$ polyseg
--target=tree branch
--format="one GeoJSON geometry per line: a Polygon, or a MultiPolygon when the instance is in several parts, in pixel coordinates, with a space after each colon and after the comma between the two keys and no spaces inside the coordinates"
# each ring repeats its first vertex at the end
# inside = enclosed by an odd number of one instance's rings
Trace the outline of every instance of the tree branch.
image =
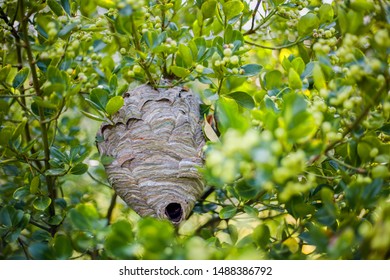
{"type": "MultiPolygon", "coordinates": [[[[252,19],[250,31],[256,30],[255,29],[254,27],[255,23],[256,15],[257,13],[262,0],[258,0],[256,4],[255,8],[252,14],[252,19]]],[[[244,34],[247,34],[248,30],[247,32],[244,34]]]]}
{"type": "MultiPolygon", "coordinates": [[[[142,52],[142,50],[139,38],[138,37],[138,32],[132,15],[131,17],[131,21],[134,37],[133,41],[136,49],[137,51],[142,52]]],[[[157,87],[157,86],[143,58],[141,56],[140,59],[140,65],[144,70],[152,87],[156,89],[157,87]]]]}
{"type": "Polygon", "coordinates": [[[245,41],[247,44],[262,48],[266,49],[275,50],[280,50],[282,49],[291,47],[301,43],[310,38],[310,36],[302,38],[301,38],[295,41],[284,45],[276,46],[267,46],[259,44],[246,40],[245,41]]]}
{"type": "MultiPolygon", "coordinates": [[[[254,23],[255,19],[254,15],[252,15],[252,24],[251,29],[250,29],[243,34],[245,37],[245,35],[249,35],[254,33],[264,25],[272,16],[276,13],[277,9],[273,9],[267,16],[262,19],[256,27],[254,27],[254,23]]],[[[261,0],[257,2],[258,6],[255,7],[255,11],[257,12],[258,9],[260,4],[261,0]],[[257,7],[257,10],[256,9],[257,7]]]]}
{"type": "MultiPolygon", "coordinates": [[[[19,7],[21,22],[21,30],[29,64],[31,71],[33,82],[33,86],[37,95],[42,96],[37,72],[35,64],[35,60],[33,56],[31,47],[28,35],[28,28],[27,24],[29,19],[25,17],[25,13],[24,0],[19,0],[19,7]]],[[[39,106],[38,109],[39,110],[40,126],[42,135],[43,147],[45,157],[44,164],[44,171],[50,169],[50,155],[47,126],[44,122],[45,118],[43,108],[39,106]]],[[[55,207],[54,202],[57,196],[55,185],[55,179],[51,176],[46,176],[46,180],[50,197],[52,201],[49,207],[49,212],[51,217],[55,216],[55,207]]],[[[54,236],[57,227],[51,226],[51,234],[54,236]]]]}
{"type": "Polygon", "coordinates": [[[107,225],[110,225],[111,224],[112,214],[116,204],[117,195],[115,192],[112,196],[110,203],[110,205],[107,211],[106,220],[107,218],[107,225]]]}

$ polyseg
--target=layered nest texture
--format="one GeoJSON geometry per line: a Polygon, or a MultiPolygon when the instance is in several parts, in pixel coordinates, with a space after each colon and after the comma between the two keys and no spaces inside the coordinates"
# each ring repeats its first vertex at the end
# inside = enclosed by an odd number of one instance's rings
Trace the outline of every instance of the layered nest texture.
{"type": "Polygon", "coordinates": [[[125,105],[112,117],[113,124],[104,123],[98,132],[98,149],[101,155],[110,156],[114,161],[104,166],[110,183],[121,198],[141,216],[151,216],[171,220],[175,225],[184,220],[190,213],[196,201],[202,193],[204,188],[204,182],[198,168],[203,165],[202,150],[205,141],[203,135],[199,109],[200,102],[199,97],[190,91],[179,87],[157,90],[148,85],[143,85],[124,94],[125,105]]]}

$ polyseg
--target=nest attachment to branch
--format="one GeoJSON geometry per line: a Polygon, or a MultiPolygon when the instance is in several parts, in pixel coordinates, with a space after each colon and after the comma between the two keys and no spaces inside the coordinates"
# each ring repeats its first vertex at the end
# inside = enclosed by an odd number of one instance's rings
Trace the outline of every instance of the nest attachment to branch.
{"type": "Polygon", "coordinates": [[[109,181],[119,196],[141,216],[151,216],[171,220],[175,225],[184,220],[190,213],[196,201],[202,193],[204,188],[204,183],[198,169],[203,164],[202,151],[204,140],[200,118],[199,107],[200,102],[198,97],[190,91],[185,90],[181,87],[154,90],[150,85],[143,85],[124,94],[125,104],[113,118],[114,125],[105,123],[101,127],[98,133],[99,139],[104,139],[97,143],[100,154],[113,157],[113,161],[105,167],[109,181]]]}

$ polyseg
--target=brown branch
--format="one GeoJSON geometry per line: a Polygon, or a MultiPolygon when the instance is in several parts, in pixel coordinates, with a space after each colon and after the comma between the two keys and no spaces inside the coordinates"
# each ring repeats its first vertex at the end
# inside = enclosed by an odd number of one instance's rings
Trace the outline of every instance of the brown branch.
{"type": "MultiPolygon", "coordinates": [[[[258,0],[256,4],[255,8],[252,14],[252,18],[251,27],[249,31],[253,31],[254,29],[255,22],[256,16],[257,13],[262,0],[258,0]]],[[[247,34],[248,30],[247,32],[244,34],[247,34]]]]}
{"type": "MultiPolygon", "coordinates": [[[[15,19],[18,12],[19,6],[18,4],[14,19],[10,22],[7,15],[6,14],[2,8],[0,6],[0,17],[4,20],[7,25],[11,27],[11,32],[15,39],[16,51],[18,64],[17,67],[19,72],[23,67],[23,60],[21,44],[21,39],[19,35],[17,30],[15,28],[13,23],[15,19]]],[[[30,112],[26,105],[26,102],[25,97],[36,96],[34,95],[27,95],[25,94],[26,88],[25,90],[24,85],[21,85],[21,90],[20,88],[21,96],[20,94],[21,101],[19,102],[18,100],[18,102],[22,107],[26,114],[29,114],[30,112]]],[[[30,142],[32,138],[31,136],[29,124],[27,123],[24,128],[24,132],[26,139],[26,143],[30,142]]],[[[34,147],[32,147],[31,150],[33,154],[37,152],[36,151],[34,147]]],[[[39,168],[43,168],[40,162],[37,163],[37,164],[39,168]]],[[[0,96],[2,99],[3,97],[4,96],[0,96]]],[[[14,98],[16,97],[12,97],[10,98],[14,98]]]]}
{"type": "Polygon", "coordinates": [[[107,225],[110,225],[111,224],[112,214],[116,204],[116,202],[117,196],[115,192],[112,196],[109,207],[107,211],[106,220],[107,218],[107,225]]]}
{"type": "MultiPolygon", "coordinates": [[[[276,13],[277,9],[273,9],[267,16],[262,19],[256,27],[254,27],[254,22],[255,18],[253,14],[252,17],[252,24],[251,29],[250,29],[243,34],[245,37],[245,35],[249,35],[254,33],[264,25],[267,21],[271,19],[272,16],[276,13]]],[[[256,6],[258,10],[259,7],[256,6]]],[[[260,1],[257,3],[260,4],[260,1]]]]}
{"type": "MultiPolygon", "coordinates": [[[[28,35],[28,17],[25,17],[25,12],[24,1],[22,0],[19,3],[19,9],[21,21],[21,31],[23,36],[23,40],[25,44],[25,48],[32,76],[33,82],[33,86],[37,95],[42,96],[42,94],[40,86],[34,58],[28,35]]],[[[45,118],[43,108],[39,106],[38,108],[40,121],[40,125],[42,136],[43,146],[45,158],[44,163],[44,171],[50,169],[50,155],[47,126],[44,122],[45,118]]],[[[55,186],[55,179],[51,176],[46,176],[46,180],[50,197],[52,201],[49,207],[49,212],[51,217],[55,216],[55,207],[54,202],[57,197],[55,186]]],[[[56,227],[52,225],[50,233],[54,236],[56,231],[56,227]]]]}
{"type": "Polygon", "coordinates": [[[21,238],[19,236],[18,241],[18,242],[21,246],[26,257],[26,259],[31,259],[31,256],[29,254],[27,249],[26,248],[25,244],[21,238]]]}

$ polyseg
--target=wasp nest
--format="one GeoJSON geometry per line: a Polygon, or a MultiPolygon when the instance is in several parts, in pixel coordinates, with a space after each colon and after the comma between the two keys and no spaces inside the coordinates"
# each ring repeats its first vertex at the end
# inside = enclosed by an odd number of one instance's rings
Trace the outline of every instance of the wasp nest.
{"type": "Polygon", "coordinates": [[[104,123],[97,134],[101,140],[97,144],[100,154],[110,156],[114,159],[111,163],[105,166],[109,181],[119,196],[141,216],[151,216],[168,219],[177,225],[186,218],[204,189],[204,183],[198,169],[203,164],[202,151],[204,140],[200,119],[199,104],[199,98],[190,91],[185,90],[181,87],[154,90],[150,85],[144,85],[124,94],[125,104],[113,117],[113,124],[104,123]]]}

